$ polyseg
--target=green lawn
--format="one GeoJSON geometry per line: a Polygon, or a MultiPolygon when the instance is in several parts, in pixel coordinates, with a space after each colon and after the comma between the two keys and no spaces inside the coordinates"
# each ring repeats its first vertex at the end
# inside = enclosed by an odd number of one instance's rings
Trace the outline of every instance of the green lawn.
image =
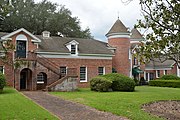
{"type": "Polygon", "coordinates": [[[142,104],[154,101],[161,100],[180,100],[180,88],[151,87],[145,86],[137,86],[135,92],[94,92],[89,90],[91,89],[80,89],[79,91],[75,92],[51,92],[51,94],[58,96],[62,98],[81,103],[95,108],[102,111],[106,111],[111,112],[118,115],[127,117],[133,120],[159,120],[160,118],[153,116],[149,115],[142,110],[141,111],[141,106],[142,104]]]}
{"type": "Polygon", "coordinates": [[[22,95],[12,88],[7,87],[7,88],[4,89],[3,93],[0,93],[0,120],[58,120],[58,119],[47,111],[37,105],[33,102],[22,95]]]}

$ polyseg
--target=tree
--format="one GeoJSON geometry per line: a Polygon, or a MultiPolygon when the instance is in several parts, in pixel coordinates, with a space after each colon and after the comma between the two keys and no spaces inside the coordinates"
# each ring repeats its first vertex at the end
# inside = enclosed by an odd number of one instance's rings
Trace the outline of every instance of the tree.
{"type": "Polygon", "coordinates": [[[68,37],[92,38],[91,34],[89,29],[82,30],[81,28],[79,19],[76,17],[72,17],[71,12],[69,9],[65,8],[65,6],[56,4],[46,0],[42,0],[41,2],[37,3],[34,2],[34,0],[11,0],[12,6],[12,7],[8,13],[4,18],[2,23],[0,27],[2,28],[1,31],[6,32],[11,32],[20,28],[24,28],[31,32],[35,34],[40,34],[44,31],[47,30],[51,32],[51,35],[57,35],[58,32],[60,32],[64,35],[68,37]]]}
{"type": "Polygon", "coordinates": [[[150,29],[151,32],[147,34],[146,39],[143,43],[139,48],[139,52],[138,56],[143,60],[148,61],[152,59],[153,58],[159,58],[160,61],[163,62],[166,60],[171,59],[169,60],[174,60],[175,62],[178,66],[180,69],[180,1],[178,0],[140,0],[141,9],[144,17],[144,20],[139,20],[138,24],[135,26],[141,28],[150,29]]]}
{"type": "MultiPolygon", "coordinates": [[[[11,6],[10,7],[9,1],[5,0],[1,0],[0,3],[0,25],[2,25],[2,23],[5,18],[5,16],[7,16],[9,10],[11,6]]],[[[1,31],[1,26],[0,29],[1,31]]]]}

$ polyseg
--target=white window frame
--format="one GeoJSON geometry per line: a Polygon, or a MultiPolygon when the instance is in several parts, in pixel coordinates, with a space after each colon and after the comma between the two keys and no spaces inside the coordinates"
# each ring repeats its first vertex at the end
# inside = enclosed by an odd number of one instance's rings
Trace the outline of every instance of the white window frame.
{"type": "Polygon", "coordinates": [[[44,77],[46,77],[43,75],[43,73],[39,73],[39,74],[37,74],[37,84],[44,84],[44,80],[45,80],[44,77]],[[42,74],[41,76],[41,78],[43,78],[43,80],[40,81],[38,81],[38,76],[39,74],[42,74]],[[42,77],[43,76],[43,77],[42,77]]]}
{"type": "MultiPolygon", "coordinates": [[[[87,67],[85,67],[85,80],[81,80],[81,78],[80,79],[80,82],[87,82],[87,67]]],[[[80,68],[80,77],[81,77],[81,67],[80,68]]],[[[82,65],[82,67],[83,67],[83,66],[82,65]]]]}
{"type": "Polygon", "coordinates": [[[98,75],[103,75],[105,74],[105,67],[98,67],[98,75]],[[104,73],[100,74],[99,69],[99,68],[103,68],[103,72],[104,73]]]}
{"type": "Polygon", "coordinates": [[[159,78],[160,76],[160,70],[156,70],[156,78],[159,78]],[[159,73],[158,74],[158,72],[159,72],[159,73]]]}
{"type": "Polygon", "coordinates": [[[164,75],[167,75],[167,70],[164,70],[164,75]]]}

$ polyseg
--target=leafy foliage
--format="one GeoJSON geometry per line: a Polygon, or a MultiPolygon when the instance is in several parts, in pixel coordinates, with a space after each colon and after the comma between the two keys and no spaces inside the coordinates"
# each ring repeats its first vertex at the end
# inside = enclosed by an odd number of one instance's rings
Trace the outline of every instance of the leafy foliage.
{"type": "Polygon", "coordinates": [[[90,82],[90,86],[91,90],[103,92],[107,92],[111,86],[112,82],[112,81],[109,80],[104,77],[101,77],[100,76],[92,78],[90,82]]]}
{"type": "Polygon", "coordinates": [[[164,75],[158,79],[163,80],[180,80],[180,77],[179,77],[175,75],[164,75]]]}
{"type": "Polygon", "coordinates": [[[116,73],[110,73],[112,74],[108,74],[101,76],[104,77],[112,81],[112,85],[111,87],[113,91],[134,91],[135,87],[135,83],[134,80],[126,76],[116,73]]]}
{"type": "Polygon", "coordinates": [[[149,80],[149,85],[152,86],[165,87],[171,87],[176,88],[180,88],[180,80],[151,80],[150,82],[149,80]]]}
{"type": "Polygon", "coordinates": [[[148,61],[152,58],[158,58],[162,62],[168,59],[174,60],[177,64],[180,69],[180,19],[180,1],[178,0],[140,0],[140,3],[142,11],[144,18],[144,20],[139,20],[138,24],[135,26],[140,28],[151,29],[149,30],[153,32],[147,34],[146,39],[142,45],[139,49],[140,50],[139,55],[140,56],[142,61],[148,61]]]}
{"type": "Polygon", "coordinates": [[[4,76],[4,74],[0,72],[0,89],[3,89],[6,84],[5,74],[4,76]]]}
{"type": "MultiPolygon", "coordinates": [[[[24,28],[31,32],[35,34],[40,34],[44,31],[47,30],[51,32],[51,35],[57,36],[59,32],[63,34],[64,36],[69,37],[90,38],[92,38],[89,28],[82,30],[79,19],[76,17],[72,17],[72,14],[70,10],[64,7],[66,6],[62,5],[59,5],[46,0],[42,0],[41,2],[37,3],[34,2],[34,0],[11,0],[12,5],[9,9],[9,10],[5,15],[2,9],[0,9],[0,16],[3,16],[3,18],[0,25],[0,31],[7,32],[11,32],[20,28],[24,28]]],[[[0,4],[1,6],[5,6],[7,2],[3,2],[1,3],[0,4]]]]}

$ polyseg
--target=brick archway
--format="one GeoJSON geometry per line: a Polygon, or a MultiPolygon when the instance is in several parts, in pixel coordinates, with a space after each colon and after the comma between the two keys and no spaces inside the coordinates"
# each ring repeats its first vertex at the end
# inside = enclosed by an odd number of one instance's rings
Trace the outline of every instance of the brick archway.
{"type": "Polygon", "coordinates": [[[32,90],[32,72],[29,68],[25,68],[21,70],[20,75],[20,90],[32,90]]]}

